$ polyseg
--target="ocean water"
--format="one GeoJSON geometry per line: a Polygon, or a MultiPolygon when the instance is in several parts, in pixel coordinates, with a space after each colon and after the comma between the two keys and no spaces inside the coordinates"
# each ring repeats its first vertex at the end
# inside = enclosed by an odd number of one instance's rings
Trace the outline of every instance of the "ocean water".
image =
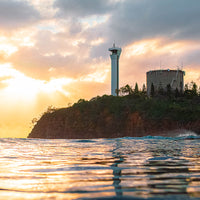
{"type": "Polygon", "coordinates": [[[174,200],[195,199],[200,199],[200,137],[190,133],[184,133],[176,137],[153,137],[105,139],[79,140],[56,140],[34,139],[0,139],[0,199],[12,200],[59,199],[140,199],[149,199],[153,200],[160,199],[174,200]]]}

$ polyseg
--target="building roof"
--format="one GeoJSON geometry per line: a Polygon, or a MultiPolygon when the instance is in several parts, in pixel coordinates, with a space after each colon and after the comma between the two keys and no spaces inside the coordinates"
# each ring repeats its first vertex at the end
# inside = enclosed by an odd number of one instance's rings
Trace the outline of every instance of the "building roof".
{"type": "Polygon", "coordinates": [[[161,69],[157,70],[151,70],[145,73],[159,72],[175,72],[180,71],[178,72],[186,73],[184,71],[179,69],[175,70],[167,69],[161,69]]]}

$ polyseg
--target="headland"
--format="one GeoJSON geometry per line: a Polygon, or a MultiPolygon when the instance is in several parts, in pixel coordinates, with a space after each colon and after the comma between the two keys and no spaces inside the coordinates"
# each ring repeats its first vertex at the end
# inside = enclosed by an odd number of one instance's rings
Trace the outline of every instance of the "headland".
{"type": "Polygon", "coordinates": [[[81,99],[70,107],[66,108],[52,110],[43,114],[32,130],[28,137],[29,138],[61,139],[78,139],[101,138],[133,137],[141,137],[149,135],[154,136],[172,136],[169,134],[174,134],[179,130],[188,130],[200,134],[200,96],[197,95],[193,96],[189,95],[185,96],[174,97],[164,96],[149,97],[141,92],[123,96],[111,96],[105,95],[101,97],[96,97],[88,101],[81,99]]]}

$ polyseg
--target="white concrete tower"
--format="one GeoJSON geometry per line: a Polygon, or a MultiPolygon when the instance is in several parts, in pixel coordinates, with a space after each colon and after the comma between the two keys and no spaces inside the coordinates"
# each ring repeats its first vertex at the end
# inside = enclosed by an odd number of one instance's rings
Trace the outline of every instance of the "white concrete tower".
{"type": "Polygon", "coordinates": [[[117,47],[115,47],[115,43],[114,43],[112,48],[107,49],[113,53],[110,55],[111,59],[111,95],[116,96],[118,96],[119,86],[119,60],[122,49],[117,47]]]}

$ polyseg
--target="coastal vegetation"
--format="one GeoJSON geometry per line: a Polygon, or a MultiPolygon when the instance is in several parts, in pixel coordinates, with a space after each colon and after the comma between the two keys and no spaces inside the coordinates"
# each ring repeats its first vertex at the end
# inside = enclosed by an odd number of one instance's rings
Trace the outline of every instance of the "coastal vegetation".
{"type": "Polygon", "coordinates": [[[177,90],[173,91],[171,90],[170,86],[167,86],[167,90],[160,89],[156,94],[155,91],[151,91],[151,95],[149,98],[146,93],[146,89],[144,84],[142,90],[138,90],[138,85],[136,82],[134,90],[131,86],[127,85],[119,89],[121,96],[116,97],[112,96],[105,95],[101,97],[98,96],[88,101],[81,99],[73,105],[71,109],[76,108],[83,112],[87,112],[94,119],[98,117],[98,113],[102,110],[106,108],[107,112],[120,119],[126,118],[126,115],[136,111],[143,115],[146,118],[155,120],[159,120],[164,118],[169,119],[185,122],[186,121],[196,120],[200,118],[200,91],[198,91],[196,83],[192,82],[190,84],[186,84],[184,92],[181,92],[177,90]]]}
{"type": "Polygon", "coordinates": [[[121,88],[119,92],[120,96],[112,96],[106,95],[94,97],[89,101],[82,99],[75,103],[71,106],[66,108],[58,109],[51,107],[44,113],[39,121],[35,125],[29,137],[50,138],[90,138],[107,137],[130,136],[142,136],[146,134],[156,134],[157,131],[172,129],[185,128],[200,133],[200,94],[195,83],[186,84],[184,92],[176,91],[171,91],[170,86],[165,90],[161,90],[157,92],[151,90],[151,96],[147,96],[144,84],[141,91],[136,83],[134,90],[131,86],[127,85],[121,88]]]}

